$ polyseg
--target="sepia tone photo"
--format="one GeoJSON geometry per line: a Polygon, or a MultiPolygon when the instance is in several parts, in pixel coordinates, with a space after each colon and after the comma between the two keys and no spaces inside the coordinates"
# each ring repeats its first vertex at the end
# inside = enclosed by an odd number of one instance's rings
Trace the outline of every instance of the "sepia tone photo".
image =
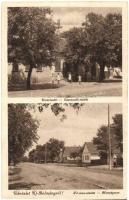
{"type": "Polygon", "coordinates": [[[48,189],[69,190],[82,189],[86,190],[91,189],[123,189],[123,138],[122,105],[118,103],[110,104],[102,103],[104,104],[93,103],[81,104],[77,103],[65,104],[60,104],[56,103],[54,104],[8,104],[8,174],[9,172],[8,181],[9,190],[41,190],[48,189]]]}
{"type": "Polygon", "coordinates": [[[86,96],[90,97],[103,96],[122,96],[122,7],[8,7],[7,11],[8,23],[7,31],[8,43],[8,93],[9,97],[56,97],[63,97],[86,96]]]}
{"type": "Polygon", "coordinates": [[[4,2],[2,6],[2,160],[2,197],[8,199],[73,199],[77,200],[92,199],[127,199],[127,153],[128,145],[127,140],[128,130],[127,126],[128,122],[127,110],[127,85],[128,71],[127,54],[128,50],[127,31],[128,27],[127,2],[88,2],[82,1],[74,2],[38,1],[36,2],[4,2]]]}

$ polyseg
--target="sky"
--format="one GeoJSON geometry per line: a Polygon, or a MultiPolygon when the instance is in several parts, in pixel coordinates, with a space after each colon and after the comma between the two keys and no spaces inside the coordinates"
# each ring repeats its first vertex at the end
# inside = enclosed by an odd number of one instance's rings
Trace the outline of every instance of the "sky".
{"type": "MultiPolygon", "coordinates": [[[[65,142],[65,146],[76,146],[83,145],[85,141],[86,142],[90,142],[96,134],[98,129],[101,125],[107,125],[108,121],[108,114],[107,116],[108,110],[108,105],[104,103],[100,104],[94,103],[88,103],[81,107],[81,109],[78,114],[76,112],[71,106],[65,107],[65,113],[67,117],[62,123],[60,119],[61,117],[60,115],[56,117],[52,111],[51,111],[50,107],[46,108],[41,114],[37,110],[34,114],[33,112],[33,117],[38,119],[39,121],[40,119],[40,126],[38,130],[39,139],[37,143],[42,145],[42,144],[46,143],[49,139],[53,137],[57,139],[62,140],[65,142]]],[[[115,104],[110,104],[110,120],[112,124],[112,116],[113,116],[117,113],[122,113],[122,109],[121,104],[117,103],[118,104],[114,103],[115,104]]],[[[33,148],[36,146],[34,144],[33,148]]]]}
{"type": "Polygon", "coordinates": [[[56,20],[60,19],[60,21],[62,28],[60,31],[62,32],[74,27],[79,27],[84,22],[85,18],[85,17],[88,13],[93,12],[97,14],[103,14],[101,15],[105,16],[109,13],[121,13],[121,8],[116,7],[118,8],[109,7],[111,8],[105,7],[106,8],[102,7],[82,7],[84,8],[78,7],[54,7],[50,8],[53,10],[53,17],[54,21],[58,21],[56,20]]]}

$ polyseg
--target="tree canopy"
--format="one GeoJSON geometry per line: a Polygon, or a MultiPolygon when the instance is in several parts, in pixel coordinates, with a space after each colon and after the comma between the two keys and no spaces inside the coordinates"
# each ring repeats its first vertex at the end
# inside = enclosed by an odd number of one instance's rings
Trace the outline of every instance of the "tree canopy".
{"type": "MultiPolygon", "coordinates": [[[[120,155],[118,156],[122,156],[123,152],[123,140],[122,123],[122,114],[116,114],[113,118],[113,123],[112,123],[110,128],[111,136],[111,153],[112,155],[117,152],[120,155]]],[[[97,136],[93,138],[93,143],[98,146],[97,147],[100,153],[102,159],[108,159],[109,149],[109,137],[108,126],[104,125],[103,125],[98,129],[97,134],[97,136]]]]}
{"type": "Polygon", "coordinates": [[[12,162],[15,164],[17,162],[22,158],[25,152],[31,147],[34,142],[37,142],[38,138],[37,132],[39,124],[39,122],[35,119],[32,116],[30,112],[29,112],[26,104],[9,104],[8,107],[8,147],[9,145],[8,152],[9,150],[8,155],[9,163],[12,162]]]}
{"type": "Polygon", "coordinates": [[[48,8],[43,8],[21,7],[16,7],[14,8],[8,8],[8,61],[13,63],[14,67],[18,66],[19,63],[21,63],[29,66],[29,70],[27,80],[27,89],[30,89],[30,81],[31,77],[32,69],[38,67],[42,64],[46,65],[50,65],[51,63],[55,57],[54,50],[57,39],[56,31],[57,25],[56,23],[52,21],[51,14],[52,11],[48,8]]]}
{"type": "Polygon", "coordinates": [[[63,150],[64,146],[64,141],[61,141],[54,138],[50,138],[50,140],[46,143],[42,145],[38,145],[37,144],[36,149],[31,150],[29,153],[29,160],[32,162],[50,162],[59,161],[59,155],[62,150],[63,150]]]}
{"type": "Polygon", "coordinates": [[[96,61],[100,66],[100,81],[104,79],[104,65],[116,67],[117,66],[121,67],[122,65],[122,18],[121,14],[109,14],[104,17],[100,15],[93,13],[89,13],[88,15],[87,13],[85,20],[80,28],[73,28],[63,34],[64,38],[65,36],[67,40],[67,46],[65,50],[65,54],[66,62],[69,67],[68,66],[68,71],[74,72],[75,76],[77,75],[75,74],[80,74],[79,68],[80,67],[78,66],[83,64],[84,69],[82,73],[82,76],[87,71],[89,66],[91,68],[91,72],[94,73],[94,68],[96,61]]]}
{"type": "Polygon", "coordinates": [[[117,143],[117,145],[120,149],[121,153],[123,153],[123,126],[122,115],[120,114],[116,114],[113,118],[113,125],[114,133],[116,137],[117,143]]]}

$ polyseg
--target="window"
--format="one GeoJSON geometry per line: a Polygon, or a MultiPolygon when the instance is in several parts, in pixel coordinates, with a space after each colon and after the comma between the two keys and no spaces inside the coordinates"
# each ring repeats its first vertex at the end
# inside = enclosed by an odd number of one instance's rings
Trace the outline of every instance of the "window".
{"type": "Polygon", "coordinates": [[[85,160],[89,160],[89,155],[85,155],[85,160]]]}

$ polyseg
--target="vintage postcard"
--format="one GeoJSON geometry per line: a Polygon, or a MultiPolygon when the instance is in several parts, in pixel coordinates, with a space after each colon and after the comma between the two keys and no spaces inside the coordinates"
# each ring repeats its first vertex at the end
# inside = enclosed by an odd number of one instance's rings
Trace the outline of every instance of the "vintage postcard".
{"type": "Polygon", "coordinates": [[[80,1],[42,2],[4,2],[2,6],[2,122],[2,199],[75,199],[79,200],[88,199],[127,199],[127,118],[127,79],[128,75],[127,64],[127,2],[92,2],[80,1]]]}
{"type": "Polygon", "coordinates": [[[7,24],[6,31],[8,55],[8,97],[42,97],[46,96],[50,97],[54,96],[59,97],[65,97],[86,96],[90,97],[103,96],[122,96],[122,79],[123,75],[122,48],[122,28],[125,22],[122,18],[124,14],[122,7],[118,4],[101,7],[97,5],[89,4],[86,6],[82,4],[77,5],[71,4],[70,6],[65,3],[63,7],[55,3],[49,5],[37,7],[33,4],[28,5],[22,4],[23,6],[17,7],[13,4],[8,5],[6,12],[7,24]]]}

